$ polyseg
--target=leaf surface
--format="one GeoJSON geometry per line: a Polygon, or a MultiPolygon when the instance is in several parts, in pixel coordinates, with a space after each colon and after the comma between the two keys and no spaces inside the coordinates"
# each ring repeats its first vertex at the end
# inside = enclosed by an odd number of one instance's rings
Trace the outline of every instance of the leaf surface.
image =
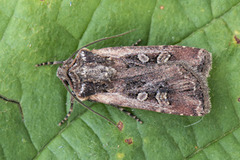
{"type": "Polygon", "coordinates": [[[190,0],[147,1],[143,0],[101,0],[86,1],[80,0],[63,1],[49,0],[39,0],[29,1],[25,0],[13,1],[1,0],[0,4],[0,94],[8,98],[18,101],[23,111],[24,120],[22,120],[18,104],[0,100],[0,159],[152,159],[239,159],[240,141],[240,104],[238,100],[240,96],[240,72],[239,68],[240,56],[240,46],[233,36],[240,38],[240,0],[190,0]],[[131,111],[145,123],[140,125],[130,117],[122,113],[114,107],[98,103],[84,102],[90,107],[101,114],[116,122],[122,121],[124,125],[122,132],[101,118],[86,110],[78,104],[74,104],[74,111],[68,123],[61,127],[57,125],[65,116],[69,108],[69,96],[56,75],[57,66],[45,66],[37,68],[33,66],[42,62],[67,59],[73,52],[82,46],[97,39],[114,35],[128,31],[136,28],[136,31],[122,37],[108,40],[92,45],[88,49],[116,46],[128,46],[141,39],[140,45],[181,45],[206,49],[212,53],[213,61],[213,66],[208,80],[209,84],[212,107],[211,113],[205,116],[200,122],[189,127],[184,127],[201,119],[201,117],[193,117],[170,115],[135,109],[131,111]],[[132,144],[125,143],[125,139],[132,139],[132,144]]]}

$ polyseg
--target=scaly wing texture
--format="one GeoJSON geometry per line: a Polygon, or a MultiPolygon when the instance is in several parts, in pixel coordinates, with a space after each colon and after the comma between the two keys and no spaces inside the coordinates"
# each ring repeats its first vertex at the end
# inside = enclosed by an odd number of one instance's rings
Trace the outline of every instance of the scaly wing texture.
{"type": "Polygon", "coordinates": [[[212,60],[211,55],[212,54],[207,51],[206,50],[192,47],[167,45],[169,46],[135,46],[111,47],[99,49],[94,49],[92,52],[99,55],[108,57],[117,58],[133,58],[137,55],[140,54],[144,54],[150,58],[155,60],[153,62],[157,63],[157,57],[162,54],[168,56],[167,62],[168,61],[182,61],[192,67],[196,72],[201,72],[204,76],[208,76],[211,68],[211,62],[212,60]]]}
{"type": "Polygon", "coordinates": [[[134,67],[123,70],[125,69],[120,68],[116,79],[112,81],[113,88],[109,88],[109,93],[100,93],[90,96],[91,100],[97,101],[108,104],[112,104],[127,107],[142,109],[171,114],[185,115],[192,116],[201,116],[209,112],[210,108],[208,92],[205,77],[200,77],[198,73],[193,72],[193,70],[186,64],[168,62],[160,65],[156,64],[152,65],[147,65],[143,67],[134,67]],[[145,98],[142,100],[138,98],[141,94],[145,94],[145,98]]]}

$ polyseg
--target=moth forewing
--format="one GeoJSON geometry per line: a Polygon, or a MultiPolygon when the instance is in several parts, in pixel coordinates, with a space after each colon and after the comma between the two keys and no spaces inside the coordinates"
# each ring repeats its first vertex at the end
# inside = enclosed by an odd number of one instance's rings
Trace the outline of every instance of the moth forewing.
{"type": "Polygon", "coordinates": [[[68,73],[73,85],[72,89],[80,100],[84,100],[88,99],[108,104],[126,107],[149,110],[159,112],[182,115],[195,116],[202,116],[210,111],[210,104],[206,80],[206,76],[208,76],[211,65],[211,54],[203,49],[184,47],[186,55],[177,50],[177,48],[183,49],[178,46],[142,46],[138,47],[114,47],[95,50],[82,49],[76,57],[68,73]]]}
{"type": "Polygon", "coordinates": [[[208,88],[205,80],[200,76],[194,72],[192,70],[187,64],[167,62],[166,64],[162,65],[156,65],[139,69],[137,73],[133,73],[134,69],[133,68],[125,70],[122,69],[122,72],[118,72],[117,78],[112,80],[111,84],[113,87],[106,92],[97,93],[89,97],[89,99],[103,103],[116,105],[126,107],[141,109],[164,113],[173,114],[192,116],[202,116],[206,114],[210,111],[210,105],[208,93],[208,88]]]}
{"type": "Polygon", "coordinates": [[[161,63],[169,61],[183,61],[193,68],[194,71],[198,72],[203,74],[203,76],[208,77],[209,75],[209,71],[211,70],[211,66],[212,60],[211,53],[203,49],[191,47],[182,46],[170,45],[165,45],[161,46],[135,46],[115,47],[111,47],[99,49],[96,49],[92,50],[92,53],[104,57],[120,58],[124,58],[125,62],[123,63],[132,63],[133,59],[138,59],[134,63],[140,62],[139,61],[143,62],[145,61],[141,59],[140,60],[139,55],[144,55],[148,57],[149,59],[146,64],[153,63],[161,63]]]}

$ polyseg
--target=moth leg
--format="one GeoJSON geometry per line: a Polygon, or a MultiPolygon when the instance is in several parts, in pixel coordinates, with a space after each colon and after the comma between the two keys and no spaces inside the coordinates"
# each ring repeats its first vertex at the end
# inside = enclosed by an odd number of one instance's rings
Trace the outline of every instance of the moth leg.
{"type": "Polygon", "coordinates": [[[141,41],[141,39],[137,40],[134,44],[131,45],[133,46],[137,46],[141,41]]]}
{"type": "Polygon", "coordinates": [[[51,62],[46,62],[38,64],[35,65],[35,67],[43,66],[46,65],[50,65],[63,64],[63,61],[55,61],[51,62]]]}
{"type": "Polygon", "coordinates": [[[71,104],[70,109],[66,116],[65,117],[58,125],[60,126],[65,123],[66,120],[67,122],[68,118],[68,116],[69,118],[73,110],[74,98],[75,97],[71,96],[71,104]]]}
{"type": "Polygon", "coordinates": [[[121,111],[128,115],[129,116],[134,119],[141,124],[143,123],[141,120],[134,115],[123,108],[122,107],[114,106],[117,108],[121,111]]]}

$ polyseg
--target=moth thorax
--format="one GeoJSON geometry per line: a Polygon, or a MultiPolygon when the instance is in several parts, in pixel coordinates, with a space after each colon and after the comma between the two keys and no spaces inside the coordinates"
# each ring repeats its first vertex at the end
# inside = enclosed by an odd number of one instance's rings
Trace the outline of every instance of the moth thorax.
{"type": "Polygon", "coordinates": [[[106,81],[110,81],[114,75],[115,75],[117,71],[112,67],[105,66],[103,65],[98,65],[100,64],[93,66],[84,66],[80,68],[81,69],[76,72],[78,72],[77,74],[82,78],[89,81],[95,82],[106,81]]]}

